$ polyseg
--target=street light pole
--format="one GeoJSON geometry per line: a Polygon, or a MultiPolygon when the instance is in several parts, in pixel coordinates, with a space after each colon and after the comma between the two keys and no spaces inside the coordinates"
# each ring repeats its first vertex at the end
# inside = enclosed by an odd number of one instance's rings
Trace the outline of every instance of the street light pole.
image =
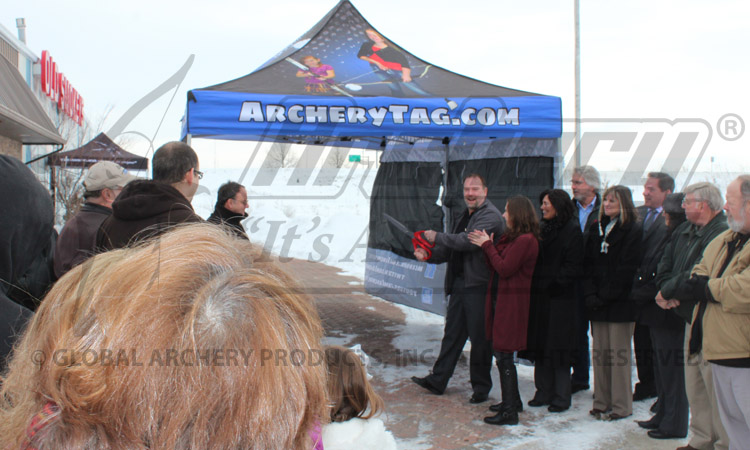
{"type": "Polygon", "coordinates": [[[575,127],[574,147],[575,163],[575,167],[580,167],[582,164],[581,147],[580,113],[580,25],[579,0],[574,0],[574,15],[575,37],[575,111],[575,115],[574,119],[575,127]]]}

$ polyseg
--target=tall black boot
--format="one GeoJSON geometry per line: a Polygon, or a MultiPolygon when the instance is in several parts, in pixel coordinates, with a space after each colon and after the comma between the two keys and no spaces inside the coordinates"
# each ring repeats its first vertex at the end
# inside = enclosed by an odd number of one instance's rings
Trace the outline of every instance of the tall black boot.
{"type": "Polygon", "coordinates": [[[518,390],[518,381],[517,374],[512,355],[509,357],[498,358],[498,366],[500,374],[500,381],[502,397],[501,409],[496,415],[483,418],[485,423],[496,425],[516,425],[519,421],[518,414],[519,410],[518,405],[522,405],[520,394],[518,390]]]}

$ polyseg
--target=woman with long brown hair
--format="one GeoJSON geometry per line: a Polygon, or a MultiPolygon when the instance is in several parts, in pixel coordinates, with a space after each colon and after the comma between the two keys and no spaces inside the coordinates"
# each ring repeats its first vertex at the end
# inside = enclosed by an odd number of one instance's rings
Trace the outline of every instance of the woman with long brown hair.
{"type": "Polygon", "coordinates": [[[321,324],[312,303],[300,293],[292,279],[275,266],[255,264],[251,255],[260,253],[247,240],[241,240],[210,224],[183,226],[136,247],[100,254],[64,275],[45,298],[14,352],[0,394],[0,435],[6,449],[224,449],[270,448],[309,449],[315,445],[311,436],[317,425],[328,421],[325,365],[321,363],[321,324]]]}
{"type": "Polygon", "coordinates": [[[589,412],[599,420],[617,420],[632,415],[632,385],[631,381],[632,349],[631,344],[635,323],[635,307],[630,297],[634,276],[640,262],[641,229],[637,222],[638,217],[629,187],[619,185],[608,188],[604,193],[598,221],[589,230],[584,258],[584,268],[583,293],[592,325],[594,380],[595,384],[593,409],[589,412]]]}
{"type": "Polygon", "coordinates": [[[502,402],[490,408],[498,414],[484,418],[485,423],[499,425],[514,425],[518,423],[518,414],[522,409],[516,368],[514,362],[513,353],[526,347],[531,281],[539,249],[538,240],[539,231],[538,220],[531,202],[528,198],[521,196],[514,196],[507,201],[503,215],[507,225],[506,232],[501,236],[496,244],[492,243],[495,238],[484,231],[472,231],[468,236],[472,243],[481,247],[492,270],[491,278],[487,291],[485,311],[486,336],[490,337],[500,376],[502,402]]]}

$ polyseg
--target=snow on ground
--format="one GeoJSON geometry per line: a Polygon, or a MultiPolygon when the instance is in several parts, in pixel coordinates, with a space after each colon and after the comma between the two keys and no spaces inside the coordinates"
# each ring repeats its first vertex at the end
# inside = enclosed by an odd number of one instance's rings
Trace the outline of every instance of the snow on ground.
{"type": "Polygon", "coordinates": [[[353,168],[311,170],[285,169],[250,169],[243,177],[243,169],[207,169],[201,183],[202,187],[194,198],[193,205],[200,216],[207,218],[213,210],[219,186],[226,181],[238,181],[247,188],[250,207],[244,225],[252,241],[284,259],[288,257],[325,263],[342,269],[348,274],[363,280],[369,216],[369,198],[376,171],[360,165],[353,168]]]}
{"type": "MultiPolygon", "coordinates": [[[[206,219],[213,209],[219,185],[229,180],[238,181],[247,187],[250,206],[249,217],[244,224],[252,241],[282,258],[289,257],[320,262],[340,268],[347,274],[364,280],[364,264],[369,216],[369,199],[376,170],[361,166],[353,168],[305,171],[294,169],[262,170],[224,169],[206,170],[201,189],[192,202],[198,214],[206,219]]],[[[506,427],[511,436],[505,435],[486,448],[540,448],[585,449],[634,447],[639,448],[674,448],[685,441],[656,441],[649,439],[634,421],[649,419],[649,401],[635,403],[633,417],[610,423],[592,420],[588,414],[592,403],[591,390],[574,395],[571,410],[563,414],[549,414],[546,409],[525,407],[524,415],[531,418],[529,425],[506,427]]],[[[436,358],[442,336],[444,320],[441,316],[398,305],[406,317],[406,325],[398,327],[393,346],[405,352],[432,352],[426,357],[430,362],[436,358]]],[[[370,370],[385,382],[408,379],[412,375],[425,375],[429,367],[421,362],[400,367],[377,364],[370,370]]],[[[533,367],[518,364],[520,389],[523,400],[528,401],[534,394],[533,367]]],[[[417,450],[431,447],[428,438],[432,430],[419,430],[419,438],[399,443],[400,448],[417,450]]],[[[326,338],[326,343],[346,345],[357,336],[341,335],[326,338]]],[[[457,370],[452,383],[468,383],[468,374],[457,370]]],[[[501,399],[497,374],[493,371],[494,387],[490,397],[501,399]]],[[[736,174],[728,175],[717,182],[723,189],[736,174]]],[[[634,367],[633,378],[637,380],[634,367]]]]}

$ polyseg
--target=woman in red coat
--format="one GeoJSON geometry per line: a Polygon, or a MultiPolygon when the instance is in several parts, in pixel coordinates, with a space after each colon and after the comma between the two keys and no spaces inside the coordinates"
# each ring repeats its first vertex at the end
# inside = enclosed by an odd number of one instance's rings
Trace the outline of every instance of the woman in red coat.
{"type": "Polygon", "coordinates": [[[518,414],[522,409],[516,370],[512,353],[526,348],[531,282],[539,248],[538,241],[539,229],[538,220],[532,203],[528,198],[521,196],[514,196],[507,201],[503,215],[507,224],[507,230],[493,246],[493,238],[484,231],[474,231],[468,234],[469,241],[483,249],[487,262],[493,270],[492,279],[488,286],[485,311],[486,334],[491,340],[500,375],[502,402],[497,405],[493,405],[490,409],[497,412],[496,416],[485,417],[484,421],[489,424],[502,425],[514,425],[518,423],[518,414]]]}

